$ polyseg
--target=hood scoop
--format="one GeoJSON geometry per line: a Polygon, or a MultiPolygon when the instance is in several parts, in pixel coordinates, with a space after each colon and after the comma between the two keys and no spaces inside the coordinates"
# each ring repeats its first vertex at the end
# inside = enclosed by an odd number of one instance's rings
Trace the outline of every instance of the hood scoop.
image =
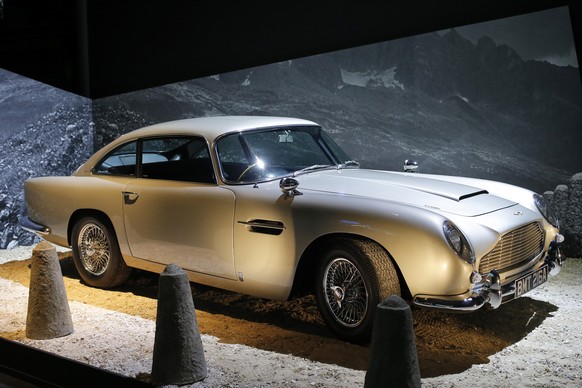
{"type": "Polygon", "coordinates": [[[403,179],[405,180],[395,179],[393,183],[396,185],[407,188],[434,195],[459,202],[466,199],[481,195],[488,194],[489,191],[457,183],[453,184],[450,183],[444,184],[440,181],[427,179],[418,180],[414,179],[403,179]]]}
{"type": "Polygon", "coordinates": [[[476,196],[485,194],[489,194],[490,193],[486,190],[482,190],[472,193],[466,194],[459,197],[459,201],[470,198],[476,196]]]}

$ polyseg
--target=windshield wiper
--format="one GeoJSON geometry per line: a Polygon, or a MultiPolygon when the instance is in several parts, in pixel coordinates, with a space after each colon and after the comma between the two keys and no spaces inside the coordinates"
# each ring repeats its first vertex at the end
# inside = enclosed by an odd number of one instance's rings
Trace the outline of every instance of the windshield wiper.
{"type": "Polygon", "coordinates": [[[316,170],[331,168],[336,168],[336,166],[334,165],[328,165],[316,164],[311,166],[303,168],[294,172],[292,176],[296,176],[300,174],[316,170]]]}
{"type": "Polygon", "coordinates": [[[359,167],[360,165],[359,163],[353,160],[349,160],[344,162],[337,165],[317,164],[306,167],[296,171],[293,174],[294,177],[300,174],[312,171],[324,169],[335,169],[340,170],[349,167],[359,167]]]}
{"type": "Polygon", "coordinates": [[[338,165],[338,169],[341,169],[349,167],[359,167],[360,165],[360,163],[353,160],[348,160],[350,161],[345,161],[345,162],[338,165]]]}

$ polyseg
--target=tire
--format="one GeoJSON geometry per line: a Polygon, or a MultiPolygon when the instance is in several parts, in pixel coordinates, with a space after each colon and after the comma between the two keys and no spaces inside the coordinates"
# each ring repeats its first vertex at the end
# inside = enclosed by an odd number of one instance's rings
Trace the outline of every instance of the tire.
{"type": "Polygon", "coordinates": [[[377,305],[389,295],[400,295],[400,286],[396,270],[389,256],[382,247],[371,241],[356,239],[347,239],[343,238],[335,241],[330,245],[319,263],[317,273],[316,296],[318,306],[324,320],[332,332],[341,339],[357,343],[364,343],[370,340],[377,305]]]}
{"type": "Polygon", "coordinates": [[[95,217],[84,217],[77,221],[72,230],[72,247],[74,263],[81,278],[87,284],[94,287],[108,289],[117,286],[125,282],[129,277],[131,270],[124,261],[121,255],[118,243],[111,224],[95,217]]]}

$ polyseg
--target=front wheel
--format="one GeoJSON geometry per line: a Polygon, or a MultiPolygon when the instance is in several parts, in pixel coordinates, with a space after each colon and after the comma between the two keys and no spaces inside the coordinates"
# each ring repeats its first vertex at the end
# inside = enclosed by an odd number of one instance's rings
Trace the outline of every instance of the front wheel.
{"type": "Polygon", "coordinates": [[[364,342],[369,340],[374,322],[375,311],[378,304],[386,297],[392,295],[400,295],[400,287],[397,273],[388,254],[377,244],[371,241],[355,239],[339,239],[330,244],[319,264],[317,273],[316,296],[319,309],[327,325],[338,337],[353,342],[364,342]]]}
{"type": "Polygon", "coordinates": [[[117,240],[110,223],[106,222],[94,217],[84,217],[75,223],[72,232],[72,247],[74,263],[83,281],[91,286],[102,288],[111,288],[121,284],[126,281],[130,274],[130,269],[125,263],[121,255],[117,240]]]}

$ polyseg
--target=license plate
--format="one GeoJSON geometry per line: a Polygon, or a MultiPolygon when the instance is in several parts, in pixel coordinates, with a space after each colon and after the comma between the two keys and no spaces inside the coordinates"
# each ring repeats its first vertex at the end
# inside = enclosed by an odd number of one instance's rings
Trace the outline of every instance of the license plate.
{"type": "Polygon", "coordinates": [[[516,298],[526,293],[539,286],[547,281],[548,277],[549,270],[547,264],[539,269],[520,278],[515,281],[515,298],[516,298]]]}

